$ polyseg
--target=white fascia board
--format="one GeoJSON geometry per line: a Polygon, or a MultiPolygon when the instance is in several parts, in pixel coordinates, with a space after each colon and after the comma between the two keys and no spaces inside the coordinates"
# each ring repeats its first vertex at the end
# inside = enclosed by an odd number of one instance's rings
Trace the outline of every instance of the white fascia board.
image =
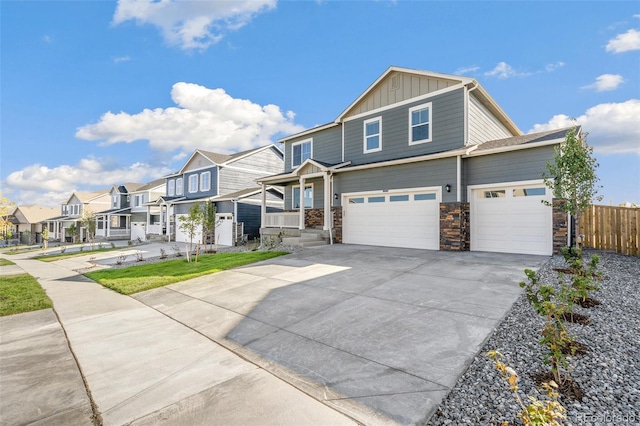
{"type": "Polygon", "coordinates": [[[528,143],[503,147],[498,147],[490,149],[482,150],[477,150],[477,149],[463,155],[463,158],[467,158],[479,156],[486,155],[501,153],[534,148],[561,144],[565,139],[555,139],[547,141],[532,143],[528,143]]]}
{"type": "Polygon", "coordinates": [[[459,155],[464,155],[468,149],[460,149],[453,151],[448,151],[441,153],[425,155],[421,156],[402,159],[386,161],[356,166],[346,167],[334,170],[333,173],[337,174],[337,173],[382,167],[392,166],[434,160],[438,159],[455,157],[459,155]]]}
{"type": "Polygon", "coordinates": [[[365,91],[342,112],[335,121],[338,122],[343,121],[345,115],[366,96],[383,80],[392,72],[397,72],[437,78],[460,81],[462,85],[470,83],[472,79],[465,77],[436,73],[432,72],[394,66],[390,66],[387,70],[374,81],[365,91]]]}
{"type": "Polygon", "coordinates": [[[276,145],[274,144],[270,144],[254,150],[251,150],[245,154],[236,158],[234,158],[220,164],[219,166],[222,167],[226,166],[230,163],[232,163],[241,159],[246,158],[246,157],[263,151],[272,148],[274,148],[279,151],[284,156],[284,152],[276,145]]]}
{"type": "Polygon", "coordinates": [[[339,125],[341,123],[337,122],[333,122],[308,129],[303,131],[278,140],[279,143],[284,143],[294,139],[315,133],[315,132],[334,127],[339,125]]]}
{"type": "Polygon", "coordinates": [[[496,117],[505,124],[508,129],[517,135],[523,135],[523,133],[518,127],[491,96],[475,79],[472,82],[480,93],[498,113],[499,117],[496,117]]]}
{"type": "MultiPolygon", "coordinates": [[[[201,153],[199,149],[196,149],[189,158],[183,165],[177,174],[183,174],[185,168],[189,163],[196,155],[197,154],[201,156],[211,163],[211,164],[215,166],[216,164],[215,162],[210,159],[205,155],[201,153]]],[[[201,170],[202,169],[212,167],[210,166],[206,167],[204,167],[192,170],[193,171],[201,170]]]]}
{"type": "Polygon", "coordinates": [[[422,95],[411,98],[400,102],[394,103],[372,110],[368,111],[352,116],[342,119],[343,122],[346,122],[364,117],[381,113],[381,112],[417,102],[423,101],[430,98],[436,96],[463,88],[465,86],[462,84],[457,84],[452,86],[422,95]]]}

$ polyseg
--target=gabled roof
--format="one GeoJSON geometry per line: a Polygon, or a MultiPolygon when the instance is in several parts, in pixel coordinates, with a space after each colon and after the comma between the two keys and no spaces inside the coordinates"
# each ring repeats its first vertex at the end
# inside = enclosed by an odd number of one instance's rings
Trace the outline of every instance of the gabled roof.
{"type": "MultiPolygon", "coordinates": [[[[518,148],[531,147],[531,145],[537,145],[556,144],[561,143],[565,139],[568,132],[574,128],[574,126],[570,127],[542,132],[526,134],[513,137],[489,141],[477,145],[477,149],[473,151],[473,155],[478,155],[489,150],[493,151],[500,150],[504,151],[509,149],[518,148]]],[[[577,126],[579,131],[581,129],[577,126]]]]}
{"type": "Polygon", "coordinates": [[[164,177],[155,180],[151,182],[145,184],[130,192],[143,192],[151,190],[155,188],[157,188],[166,184],[165,178],[164,177]]]}
{"type": "Polygon", "coordinates": [[[18,210],[26,218],[29,223],[38,223],[47,219],[54,217],[59,214],[60,209],[34,205],[24,205],[20,206],[17,206],[13,214],[15,215],[18,210]]]}
{"type": "Polygon", "coordinates": [[[196,155],[200,155],[207,159],[214,165],[224,166],[247,156],[264,150],[273,148],[283,154],[282,150],[274,144],[270,144],[247,150],[228,155],[207,151],[200,149],[196,149],[184,164],[180,170],[176,173],[164,177],[169,177],[184,173],[185,168],[196,155]]]}
{"type": "Polygon", "coordinates": [[[71,199],[75,196],[83,203],[87,203],[95,199],[110,194],[111,188],[99,191],[89,192],[73,192],[71,196],[67,200],[64,204],[68,204],[71,199]]]}

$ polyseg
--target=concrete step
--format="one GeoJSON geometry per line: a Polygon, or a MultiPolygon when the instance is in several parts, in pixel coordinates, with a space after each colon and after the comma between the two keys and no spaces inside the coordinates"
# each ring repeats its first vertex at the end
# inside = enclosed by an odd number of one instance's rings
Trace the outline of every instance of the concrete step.
{"type": "Polygon", "coordinates": [[[327,241],[323,240],[314,240],[312,241],[305,241],[300,243],[299,246],[306,247],[304,248],[310,247],[327,245],[328,244],[327,241]]]}

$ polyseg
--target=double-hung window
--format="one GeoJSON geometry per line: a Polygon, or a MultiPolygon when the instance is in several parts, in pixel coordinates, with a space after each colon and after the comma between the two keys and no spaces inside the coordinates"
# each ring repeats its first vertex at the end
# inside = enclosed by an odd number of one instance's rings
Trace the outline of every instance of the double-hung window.
{"type": "Polygon", "coordinates": [[[183,195],[183,178],[179,177],[181,178],[177,178],[175,182],[175,194],[178,195],[183,195]]]}
{"type": "Polygon", "coordinates": [[[432,106],[430,102],[426,104],[419,105],[409,109],[409,145],[424,143],[432,140],[431,116],[432,106]]]}
{"type": "Polygon", "coordinates": [[[176,184],[175,180],[169,180],[168,183],[168,190],[167,195],[170,196],[174,196],[175,194],[175,190],[176,184]]]}
{"type": "Polygon", "coordinates": [[[200,174],[200,190],[203,191],[209,191],[211,188],[211,173],[212,172],[208,171],[200,174]]]}
{"type": "Polygon", "coordinates": [[[199,178],[197,174],[193,174],[189,176],[188,185],[189,185],[188,189],[189,193],[194,193],[198,191],[198,180],[199,178]]]}
{"type": "Polygon", "coordinates": [[[382,150],[382,120],[380,116],[375,118],[369,119],[364,121],[363,129],[364,135],[364,153],[374,152],[382,150]]]}
{"type": "Polygon", "coordinates": [[[292,143],[292,169],[298,166],[301,164],[307,159],[312,157],[312,139],[308,139],[300,142],[292,143]]]}
{"type": "MultiPolygon", "coordinates": [[[[303,193],[304,199],[304,208],[313,208],[313,185],[305,185],[304,194],[303,193]]],[[[300,205],[300,185],[292,187],[292,205],[294,209],[299,209],[300,205]]]]}

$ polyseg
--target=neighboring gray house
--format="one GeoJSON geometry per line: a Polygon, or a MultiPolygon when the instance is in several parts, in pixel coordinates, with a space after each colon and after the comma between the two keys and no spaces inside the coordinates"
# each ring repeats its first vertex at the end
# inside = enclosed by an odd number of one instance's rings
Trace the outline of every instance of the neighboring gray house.
{"type": "Polygon", "coordinates": [[[50,233],[50,239],[65,242],[73,242],[74,236],[69,232],[69,228],[73,226],[77,229],[78,234],[75,236],[78,241],[86,241],[86,231],[82,224],[82,219],[86,212],[91,213],[102,211],[109,208],[112,204],[110,196],[110,190],[103,191],[87,192],[74,192],[67,201],[61,204],[60,215],[46,220],[46,225],[49,229],[50,233]]]}
{"type": "Polygon", "coordinates": [[[555,247],[566,245],[566,231],[560,214],[558,222],[554,224],[553,208],[542,204],[541,200],[552,201],[552,195],[541,179],[547,161],[553,159],[554,147],[562,142],[568,129],[524,135],[478,82],[471,78],[396,67],[390,67],[332,122],[282,139],[285,164],[284,173],[259,179],[261,185],[280,185],[284,187],[285,213],[272,213],[262,210],[262,233],[298,235],[311,228],[321,228],[337,242],[440,250],[471,250],[550,255],[555,247]]]}
{"type": "Polygon", "coordinates": [[[131,234],[131,193],[144,185],[137,183],[126,183],[121,185],[114,185],[110,191],[110,208],[95,213],[97,223],[96,228],[96,238],[101,239],[113,240],[116,239],[132,239],[131,234]]]}
{"type": "MultiPolygon", "coordinates": [[[[276,145],[270,144],[265,146],[229,155],[220,154],[196,149],[179,172],[166,177],[166,193],[148,207],[160,207],[159,220],[160,233],[172,241],[184,241],[189,239],[179,228],[179,216],[186,215],[194,203],[202,204],[209,202],[215,203],[218,217],[220,222],[216,230],[216,238],[221,245],[231,245],[245,235],[251,238],[259,236],[262,189],[256,182],[259,177],[281,173],[283,169],[283,153],[276,145]]],[[[281,189],[269,186],[265,188],[266,206],[270,211],[283,211],[283,195],[281,189]]],[[[194,241],[198,241],[202,237],[198,235],[194,241]]]]}
{"type": "Polygon", "coordinates": [[[160,207],[154,202],[166,193],[166,187],[165,178],[161,178],[145,184],[130,192],[131,226],[131,239],[135,240],[139,239],[143,241],[147,240],[147,234],[158,235],[162,235],[162,229],[160,223],[160,207]]]}

